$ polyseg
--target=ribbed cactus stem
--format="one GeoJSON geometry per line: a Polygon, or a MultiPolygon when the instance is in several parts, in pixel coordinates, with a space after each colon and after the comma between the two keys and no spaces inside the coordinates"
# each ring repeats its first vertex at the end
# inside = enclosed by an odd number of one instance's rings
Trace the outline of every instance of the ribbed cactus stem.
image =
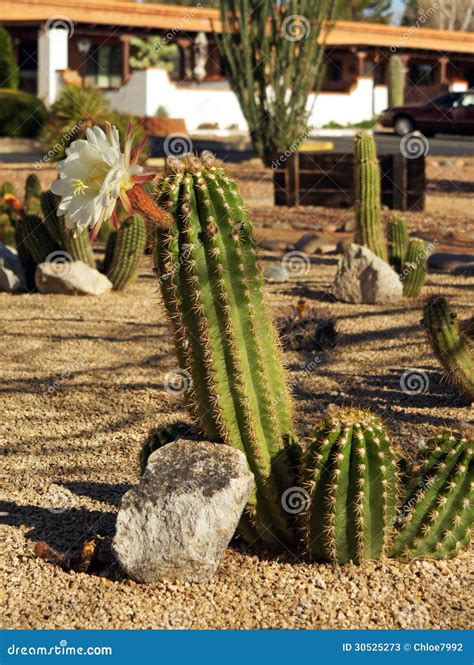
{"type": "Polygon", "coordinates": [[[336,561],[342,564],[352,561],[358,563],[363,560],[378,559],[384,550],[395,513],[397,494],[397,475],[396,462],[387,434],[378,420],[371,413],[349,410],[342,410],[324,420],[316,432],[308,450],[305,468],[306,486],[310,497],[304,522],[307,547],[312,558],[321,561],[336,561]]]}
{"type": "Polygon", "coordinates": [[[420,294],[426,279],[428,270],[427,263],[427,252],[425,243],[422,239],[414,238],[409,241],[406,256],[406,260],[401,274],[401,278],[403,285],[403,295],[407,297],[416,297],[420,294]]]}
{"type": "Polygon", "coordinates": [[[418,461],[422,471],[409,483],[403,503],[398,513],[397,524],[399,531],[391,547],[390,556],[395,557],[401,556],[407,559],[422,557],[440,558],[457,556],[464,547],[469,547],[472,523],[474,518],[473,492],[474,486],[474,441],[456,431],[445,431],[440,435],[429,440],[418,461]]]}
{"type": "Polygon", "coordinates": [[[397,217],[393,217],[390,221],[387,230],[387,234],[389,257],[389,261],[396,272],[401,273],[405,263],[409,240],[409,236],[405,221],[401,218],[397,217]]]}
{"type": "Polygon", "coordinates": [[[455,313],[450,311],[447,300],[440,296],[434,296],[427,301],[425,305],[422,323],[426,331],[433,351],[443,367],[449,380],[456,385],[462,394],[472,401],[474,397],[474,340],[462,332],[455,313]]]}
{"type": "Polygon", "coordinates": [[[159,229],[156,260],[164,302],[173,326],[180,365],[193,378],[187,397],[199,425],[210,439],[224,441],[244,451],[256,479],[257,492],[247,513],[245,534],[257,532],[267,543],[277,547],[292,540],[292,519],[282,506],[282,493],[294,484],[294,476],[289,457],[293,434],[289,396],[282,367],[276,334],[265,307],[262,290],[263,280],[257,262],[251,223],[236,185],[210,155],[203,155],[203,161],[188,155],[181,160],[170,160],[158,202],[167,208],[175,221],[168,230],[159,229]]]}
{"type": "Polygon", "coordinates": [[[107,264],[107,277],[112,282],[114,290],[122,290],[136,278],[140,261],[143,255],[146,242],[146,229],[145,222],[142,216],[138,214],[134,214],[123,221],[118,231],[110,236],[108,241],[109,247],[106,251],[105,263],[107,264]]]}
{"type": "Polygon", "coordinates": [[[405,66],[400,56],[396,55],[391,55],[389,63],[389,107],[399,106],[403,106],[404,102],[405,76],[405,66]]]}
{"type": "Polygon", "coordinates": [[[60,199],[50,191],[41,194],[41,203],[44,219],[44,223],[51,235],[56,241],[63,251],[68,254],[75,261],[81,261],[92,267],[95,267],[95,261],[87,230],[83,231],[75,237],[72,231],[66,228],[64,216],[57,216],[58,206],[60,199]]]}
{"type": "Polygon", "coordinates": [[[41,203],[40,199],[41,195],[41,185],[38,178],[34,173],[27,176],[25,184],[25,197],[24,201],[25,205],[25,213],[33,215],[41,215],[41,203]]]}
{"type": "Polygon", "coordinates": [[[355,242],[368,248],[375,254],[386,261],[387,257],[387,249],[381,221],[381,192],[380,169],[377,157],[375,139],[367,133],[359,133],[356,138],[354,144],[355,170],[355,213],[356,217],[355,242]]]}
{"type": "Polygon", "coordinates": [[[35,262],[37,264],[45,262],[48,257],[55,252],[61,251],[60,245],[56,242],[39,216],[27,214],[19,223],[21,226],[21,233],[20,242],[24,244],[27,250],[35,262]]]}

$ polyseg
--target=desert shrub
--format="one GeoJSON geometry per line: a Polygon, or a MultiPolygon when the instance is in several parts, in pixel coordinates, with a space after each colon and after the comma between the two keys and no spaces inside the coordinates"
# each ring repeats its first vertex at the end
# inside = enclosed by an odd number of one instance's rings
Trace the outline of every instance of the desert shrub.
{"type": "MultiPolygon", "coordinates": [[[[54,162],[65,158],[65,150],[73,141],[84,137],[88,127],[98,125],[104,129],[107,121],[116,126],[123,140],[127,129],[128,123],[137,124],[137,118],[131,115],[116,112],[111,110],[109,101],[96,89],[85,87],[79,88],[68,84],[62,91],[57,100],[52,104],[50,116],[41,134],[41,139],[48,158],[54,162]]],[[[135,141],[140,141],[144,133],[138,128],[135,134],[135,141]]]]}
{"type": "Polygon", "coordinates": [[[36,137],[49,116],[43,103],[35,96],[25,92],[2,88],[0,91],[0,136],[22,137],[29,138],[36,137]]]}
{"type": "Polygon", "coordinates": [[[2,26],[0,26],[0,88],[17,89],[19,80],[18,69],[13,53],[12,41],[10,36],[6,29],[2,26]]]}

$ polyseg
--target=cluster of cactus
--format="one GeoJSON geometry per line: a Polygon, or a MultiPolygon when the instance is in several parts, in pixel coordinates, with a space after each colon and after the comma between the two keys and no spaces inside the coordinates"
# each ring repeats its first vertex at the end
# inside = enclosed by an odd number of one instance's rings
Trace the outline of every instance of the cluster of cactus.
{"type": "Polygon", "coordinates": [[[381,219],[381,181],[380,168],[378,160],[375,141],[372,136],[362,131],[356,136],[354,144],[355,172],[355,214],[356,218],[355,233],[355,242],[369,248],[372,252],[383,260],[387,261],[387,249],[381,219]]]}
{"type": "Polygon", "coordinates": [[[391,55],[389,63],[389,107],[402,106],[404,103],[405,75],[405,66],[400,56],[396,55],[391,55]]]}
{"type": "Polygon", "coordinates": [[[0,187],[0,242],[7,245],[14,245],[15,231],[15,216],[14,212],[8,204],[8,198],[12,197],[16,198],[16,194],[14,186],[9,182],[4,182],[0,187]]]}
{"type": "Polygon", "coordinates": [[[336,327],[335,320],[326,313],[307,305],[305,299],[299,299],[296,306],[291,308],[288,314],[279,318],[276,323],[283,349],[300,351],[301,350],[320,352],[322,354],[329,352],[335,348],[339,337],[336,327]]]}
{"type": "Polygon", "coordinates": [[[417,297],[420,293],[427,276],[427,253],[423,240],[416,238],[410,240],[404,219],[393,217],[387,228],[387,240],[385,236],[381,216],[380,168],[377,157],[375,138],[364,132],[357,135],[354,143],[356,200],[355,207],[356,223],[354,241],[368,248],[375,254],[392,265],[399,274],[403,284],[403,295],[407,297],[417,297]]]}
{"type": "Polygon", "coordinates": [[[426,301],[424,309],[422,323],[433,351],[440,362],[446,373],[448,380],[458,387],[459,391],[470,401],[474,401],[474,341],[470,336],[467,331],[463,331],[455,313],[450,310],[447,300],[440,296],[433,296],[426,301]]]}
{"type": "Polygon", "coordinates": [[[474,516],[473,494],[474,484],[474,442],[458,431],[447,431],[429,440],[418,461],[419,472],[409,485],[397,517],[398,532],[391,547],[390,556],[411,559],[428,556],[435,559],[456,556],[464,548],[468,546],[470,541],[470,529],[474,516]]]}
{"type": "MultiPolygon", "coordinates": [[[[191,378],[184,395],[199,431],[211,440],[232,445],[245,453],[256,482],[256,489],[239,525],[241,535],[249,544],[258,541],[275,548],[299,548],[302,542],[313,559],[346,562],[378,558],[390,548],[398,503],[397,460],[385,429],[374,415],[352,409],[330,413],[317,430],[305,455],[295,438],[289,397],[274,327],[266,311],[262,288],[263,282],[257,263],[251,223],[236,185],[212,157],[205,154],[201,160],[191,155],[169,161],[160,189],[159,203],[168,209],[173,221],[170,227],[157,229],[155,260],[165,307],[172,325],[179,364],[191,378]]],[[[181,435],[179,429],[148,438],[141,455],[142,469],[152,451],[181,435]]],[[[451,516],[467,529],[472,518],[471,513],[459,512],[457,503],[451,516]]],[[[425,556],[438,556],[435,545],[424,549],[425,556]]],[[[402,535],[401,531],[394,536],[393,551],[402,535]]]]}

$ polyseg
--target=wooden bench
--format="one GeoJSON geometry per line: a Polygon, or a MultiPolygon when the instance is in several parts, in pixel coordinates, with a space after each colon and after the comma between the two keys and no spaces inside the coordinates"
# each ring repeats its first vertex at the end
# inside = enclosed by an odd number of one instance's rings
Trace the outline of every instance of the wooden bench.
{"type": "MultiPolygon", "coordinates": [[[[340,208],[351,208],[355,201],[354,178],[354,158],[352,154],[327,154],[319,152],[295,152],[274,172],[274,205],[297,206],[320,206],[340,208]]],[[[382,205],[392,209],[404,211],[409,210],[424,211],[426,182],[424,156],[414,159],[408,159],[400,154],[380,156],[382,200],[382,205]]]]}

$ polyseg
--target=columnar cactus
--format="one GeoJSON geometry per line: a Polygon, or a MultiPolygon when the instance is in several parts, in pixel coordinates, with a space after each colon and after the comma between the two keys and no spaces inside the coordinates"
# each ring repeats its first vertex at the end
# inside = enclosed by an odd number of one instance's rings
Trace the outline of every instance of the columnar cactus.
{"type": "Polygon", "coordinates": [[[113,285],[113,290],[122,290],[136,278],[138,267],[140,260],[143,255],[146,242],[146,229],[145,222],[142,216],[138,214],[134,214],[123,221],[118,231],[111,234],[108,239],[108,244],[112,245],[106,253],[106,262],[107,266],[106,275],[113,285]]]}
{"type": "Polygon", "coordinates": [[[291,402],[282,367],[276,332],[266,310],[263,295],[263,279],[257,263],[251,222],[236,185],[211,155],[204,153],[201,161],[189,154],[180,160],[169,159],[158,202],[167,207],[175,222],[168,230],[158,230],[156,261],[164,303],[173,326],[179,363],[190,379],[186,397],[197,423],[209,439],[224,442],[244,451],[256,480],[256,493],[240,526],[243,537],[252,541],[258,537],[271,546],[278,547],[293,542],[292,516],[282,506],[282,494],[295,484],[291,456],[294,450],[291,402]]]}
{"type": "Polygon", "coordinates": [[[447,300],[440,296],[433,296],[425,304],[422,323],[427,333],[432,349],[446,372],[448,379],[457,386],[461,393],[469,399],[474,401],[474,340],[461,330],[460,325],[456,318],[456,314],[450,311],[447,300]]]}
{"type": "Polygon", "coordinates": [[[406,259],[401,276],[403,287],[403,295],[407,297],[417,297],[420,293],[425,282],[428,270],[427,265],[427,253],[425,244],[423,240],[418,238],[414,238],[409,241],[406,255],[406,259]]]}
{"type": "Polygon", "coordinates": [[[400,56],[392,55],[389,62],[389,107],[399,106],[403,106],[404,102],[405,76],[405,67],[400,56]]]}
{"type": "Polygon", "coordinates": [[[355,243],[365,246],[382,259],[387,261],[387,249],[381,221],[381,192],[380,169],[377,157],[375,140],[371,135],[362,132],[357,135],[354,145],[355,169],[355,212],[356,218],[355,243]]]}
{"type": "Polygon", "coordinates": [[[474,465],[473,461],[474,441],[456,431],[447,431],[428,441],[426,451],[423,451],[420,459],[421,471],[409,484],[403,503],[398,513],[397,522],[399,531],[391,547],[390,556],[411,559],[422,557],[440,558],[456,556],[464,548],[469,546],[470,538],[470,531],[474,516],[473,496],[474,482],[474,465]]]}
{"type": "Polygon", "coordinates": [[[306,544],[312,558],[321,561],[336,561],[342,564],[352,561],[358,563],[363,560],[378,559],[384,550],[396,511],[397,489],[397,469],[394,454],[388,437],[382,425],[372,414],[355,410],[343,410],[326,418],[316,431],[308,450],[304,474],[309,497],[307,509],[303,522],[306,544]]]}
{"type": "Polygon", "coordinates": [[[81,261],[92,267],[95,267],[95,261],[87,230],[83,231],[75,237],[72,231],[66,228],[64,218],[65,217],[57,215],[58,205],[60,199],[50,191],[41,194],[41,205],[44,217],[44,222],[50,234],[65,253],[69,254],[74,261],[81,261]]]}
{"type": "Polygon", "coordinates": [[[405,263],[409,240],[408,231],[404,219],[397,217],[392,217],[387,228],[388,249],[389,255],[389,262],[398,273],[401,273],[405,263]]]}
{"type": "Polygon", "coordinates": [[[27,176],[25,184],[25,196],[24,201],[26,214],[33,215],[41,215],[41,203],[40,199],[41,195],[41,185],[38,178],[34,173],[27,176]]]}
{"type": "Polygon", "coordinates": [[[27,251],[36,264],[44,262],[52,254],[61,250],[60,246],[51,235],[40,217],[32,214],[28,214],[19,222],[20,232],[18,237],[21,244],[24,244],[27,251]]]}

